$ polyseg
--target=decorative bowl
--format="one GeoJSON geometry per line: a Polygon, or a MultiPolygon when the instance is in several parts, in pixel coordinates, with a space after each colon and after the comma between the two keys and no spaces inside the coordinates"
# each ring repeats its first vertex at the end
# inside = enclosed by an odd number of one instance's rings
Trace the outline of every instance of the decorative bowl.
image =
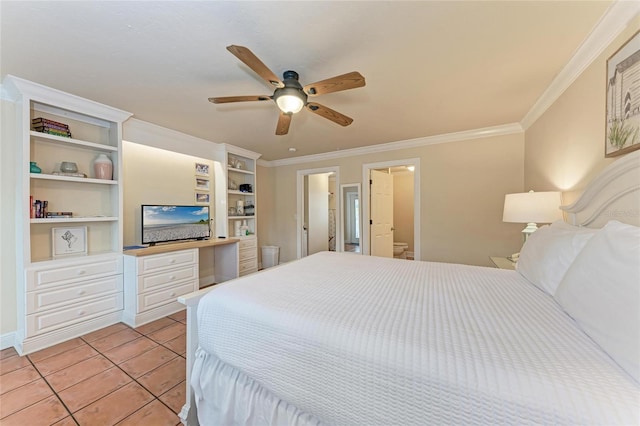
{"type": "Polygon", "coordinates": [[[76,173],[78,170],[77,165],[75,162],[71,162],[63,161],[60,166],[60,171],[66,173],[76,173]]]}

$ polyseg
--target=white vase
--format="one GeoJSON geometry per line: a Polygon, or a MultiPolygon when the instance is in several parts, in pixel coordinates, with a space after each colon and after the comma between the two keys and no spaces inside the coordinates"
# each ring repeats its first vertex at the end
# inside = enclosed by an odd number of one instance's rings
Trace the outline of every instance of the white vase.
{"type": "Polygon", "coordinates": [[[102,179],[111,180],[113,177],[113,166],[112,162],[106,154],[99,154],[97,158],[94,161],[94,167],[95,177],[98,179],[102,179]]]}

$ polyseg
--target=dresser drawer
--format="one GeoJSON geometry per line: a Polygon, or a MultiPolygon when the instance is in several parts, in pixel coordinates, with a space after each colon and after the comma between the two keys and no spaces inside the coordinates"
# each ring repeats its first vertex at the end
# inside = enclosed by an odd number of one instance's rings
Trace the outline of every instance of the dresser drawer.
{"type": "Polygon", "coordinates": [[[257,250],[254,248],[249,248],[247,249],[243,249],[239,251],[239,261],[241,262],[250,259],[257,258],[257,250]]]}
{"type": "Polygon", "coordinates": [[[92,279],[111,275],[122,274],[123,268],[122,256],[101,260],[96,260],[66,264],[62,266],[40,268],[40,267],[26,269],[27,291],[31,291],[59,286],[65,286],[70,283],[92,279]]]}
{"type": "Polygon", "coordinates": [[[197,264],[198,258],[198,249],[190,249],[188,250],[184,250],[162,254],[144,256],[137,258],[138,264],[137,271],[138,275],[157,272],[171,268],[182,266],[197,264]]]}
{"type": "Polygon", "coordinates": [[[257,239],[255,238],[251,238],[247,239],[240,239],[239,244],[239,249],[241,250],[245,248],[256,248],[257,246],[257,239]]]}
{"type": "Polygon", "coordinates": [[[122,274],[107,277],[70,285],[31,292],[27,292],[27,314],[31,314],[49,309],[68,306],[75,303],[90,299],[94,299],[102,295],[115,293],[123,291],[123,279],[122,274]]]}
{"type": "Polygon", "coordinates": [[[198,290],[198,285],[196,281],[188,281],[170,288],[162,290],[138,295],[138,301],[137,312],[140,313],[153,308],[164,305],[171,302],[175,302],[177,297],[198,290]]]}
{"type": "Polygon", "coordinates": [[[91,301],[84,302],[73,307],[68,307],[53,311],[49,311],[27,315],[27,337],[56,330],[57,329],[68,326],[123,309],[123,295],[121,291],[120,292],[91,301]]]}
{"type": "Polygon", "coordinates": [[[138,277],[138,294],[142,293],[162,287],[179,281],[183,281],[189,279],[194,280],[198,278],[198,267],[195,265],[173,269],[156,274],[147,274],[138,277]]]}
{"type": "Polygon", "coordinates": [[[240,276],[246,275],[257,271],[257,258],[247,260],[239,262],[239,272],[240,276]]]}

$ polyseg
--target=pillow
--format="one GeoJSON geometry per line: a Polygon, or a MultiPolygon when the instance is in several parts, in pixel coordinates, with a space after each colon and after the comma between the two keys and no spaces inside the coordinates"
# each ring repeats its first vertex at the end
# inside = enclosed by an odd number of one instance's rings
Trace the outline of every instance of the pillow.
{"type": "Polygon", "coordinates": [[[610,221],[589,241],[570,267],[557,290],[555,298],[567,313],[574,318],[587,335],[604,349],[623,369],[640,382],[640,228],[615,221],[610,221]]]}
{"type": "Polygon", "coordinates": [[[561,280],[571,264],[587,242],[598,230],[577,227],[560,222],[554,223],[550,226],[546,225],[540,228],[529,236],[522,249],[515,269],[529,281],[550,295],[554,294],[561,280]]]}

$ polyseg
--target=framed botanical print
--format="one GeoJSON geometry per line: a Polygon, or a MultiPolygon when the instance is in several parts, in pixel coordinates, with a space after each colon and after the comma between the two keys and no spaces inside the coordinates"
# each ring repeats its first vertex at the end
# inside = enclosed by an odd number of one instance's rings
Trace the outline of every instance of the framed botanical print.
{"type": "Polygon", "coordinates": [[[606,111],[606,128],[605,157],[612,157],[624,154],[640,148],[640,31],[638,31],[619,49],[607,60],[606,111]]]}
{"type": "Polygon", "coordinates": [[[52,228],[52,253],[53,257],[68,255],[74,255],[87,254],[87,226],[81,226],[79,227],[68,227],[52,228]]]}

